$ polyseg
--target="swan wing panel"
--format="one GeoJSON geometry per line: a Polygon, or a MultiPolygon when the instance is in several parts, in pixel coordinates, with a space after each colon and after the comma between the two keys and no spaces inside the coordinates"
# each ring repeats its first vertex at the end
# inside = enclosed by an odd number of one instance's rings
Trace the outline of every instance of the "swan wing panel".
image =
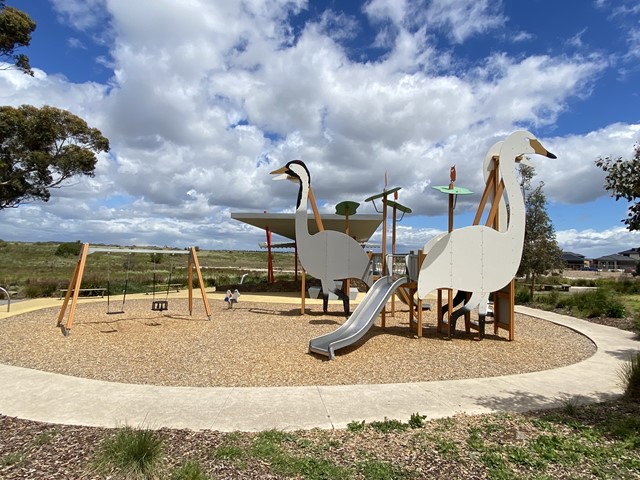
{"type": "Polygon", "coordinates": [[[489,229],[488,227],[474,226],[453,230],[450,241],[451,262],[450,266],[451,272],[451,282],[448,287],[469,292],[476,292],[481,291],[482,285],[483,265],[484,231],[489,229]]]}
{"type": "Polygon", "coordinates": [[[349,278],[355,278],[360,279],[371,285],[370,261],[369,257],[359,243],[349,236],[340,232],[332,231],[325,231],[326,235],[326,254],[325,275],[332,280],[341,280],[349,278]]]}
{"type": "Polygon", "coordinates": [[[418,292],[419,298],[423,298],[429,293],[437,288],[441,288],[448,287],[451,282],[451,259],[450,242],[451,232],[440,236],[427,243],[426,247],[430,245],[428,253],[421,267],[418,280],[418,292]]]}

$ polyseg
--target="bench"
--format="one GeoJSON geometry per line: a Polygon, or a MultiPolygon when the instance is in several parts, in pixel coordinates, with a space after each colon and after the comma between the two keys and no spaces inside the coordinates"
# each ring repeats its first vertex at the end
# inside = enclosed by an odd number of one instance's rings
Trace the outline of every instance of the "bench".
{"type": "MultiPolygon", "coordinates": [[[[179,292],[183,285],[178,283],[173,283],[168,285],[164,284],[157,284],[155,287],[155,293],[165,292],[168,290],[172,291],[179,292]]],[[[153,292],[155,286],[151,285],[147,285],[145,294],[148,295],[153,292]]]]}
{"type": "MultiPolygon", "coordinates": [[[[103,298],[107,288],[82,288],[78,290],[80,296],[85,293],[89,296],[99,296],[103,298]]],[[[60,289],[60,295],[59,300],[66,296],[68,289],[60,289]]]]}
{"type": "Polygon", "coordinates": [[[569,292],[570,290],[570,285],[564,284],[560,285],[541,285],[541,289],[544,291],[550,291],[557,290],[565,292],[569,292]]]}

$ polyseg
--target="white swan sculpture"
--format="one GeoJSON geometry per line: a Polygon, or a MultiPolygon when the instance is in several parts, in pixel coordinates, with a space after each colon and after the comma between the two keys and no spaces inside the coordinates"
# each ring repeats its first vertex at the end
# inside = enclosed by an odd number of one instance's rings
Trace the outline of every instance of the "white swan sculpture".
{"type": "Polygon", "coordinates": [[[475,225],[455,230],[427,243],[428,254],[421,268],[418,281],[418,298],[423,298],[430,292],[438,288],[450,288],[473,293],[470,299],[464,308],[473,308],[489,293],[501,289],[515,276],[521,260],[524,239],[525,217],[524,201],[515,174],[514,167],[519,156],[523,154],[538,154],[553,158],[557,157],[546,150],[532,133],[525,131],[517,131],[508,136],[500,148],[500,172],[505,185],[505,194],[509,203],[509,221],[505,231],[497,231],[490,227],[475,225]]]}
{"type": "Polygon", "coordinates": [[[305,164],[299,160],[289,161],[285,166],[270,173],[278,175],[275,180],[286,179],[295,181],[300,184],[295,215],[295,230],[300,262],[305,271],[321,281],[323,294],[323,311],[327,312],[329,292],[334,293],[343,300],[345,314],[349,315],[349,296],[344,294],[335,284],[335,280],[359,279],[365,282],[370,287],[372,283],[372,275],[369,257],[359,243],[351,237],[341,232],[327,230],[311,235],[308,230],[308,219],[307,208],[310,184],[310,174],[305,164]]]}

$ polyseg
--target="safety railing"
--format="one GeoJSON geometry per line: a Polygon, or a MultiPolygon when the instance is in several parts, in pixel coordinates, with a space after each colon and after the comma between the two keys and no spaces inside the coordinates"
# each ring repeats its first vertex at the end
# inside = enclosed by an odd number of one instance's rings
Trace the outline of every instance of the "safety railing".
{"type": "Polygon", "coordinates": [[[9,292],[5,289],[1,287],[0,288],[0,292],[4,293],[6,295],[7,299],[7,312],[10,312],[11,298],[11,296],[9,292]]]}

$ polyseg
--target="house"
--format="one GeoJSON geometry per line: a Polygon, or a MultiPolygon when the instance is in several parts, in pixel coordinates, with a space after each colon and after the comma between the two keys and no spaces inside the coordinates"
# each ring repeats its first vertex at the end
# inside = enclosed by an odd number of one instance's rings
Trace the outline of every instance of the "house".
{"type": "Polygon", "coordinates": [[[589,260],[583,255],[571,252],[563,252],[561,258],[566,264],[566,269],[577,270],[589,266],[589,260]]]}
{"type": "Polygon", "coordinates": [[[628,250],[621,252],[618,253],[621,255],[626,256],[633,259],[637,261],[640,260],[640,247],[638,248],[632,248],[628,250]]]}
{"type": "Polygon", "coordinates": [[[628,268],[635,268],[636,264],[638,263],[638,259],[634,259],[629,256],[620,253],[616,254],[608,255],[594,259],[593,262],[594,266],[600,270],[624,270],[628,268]]]}

